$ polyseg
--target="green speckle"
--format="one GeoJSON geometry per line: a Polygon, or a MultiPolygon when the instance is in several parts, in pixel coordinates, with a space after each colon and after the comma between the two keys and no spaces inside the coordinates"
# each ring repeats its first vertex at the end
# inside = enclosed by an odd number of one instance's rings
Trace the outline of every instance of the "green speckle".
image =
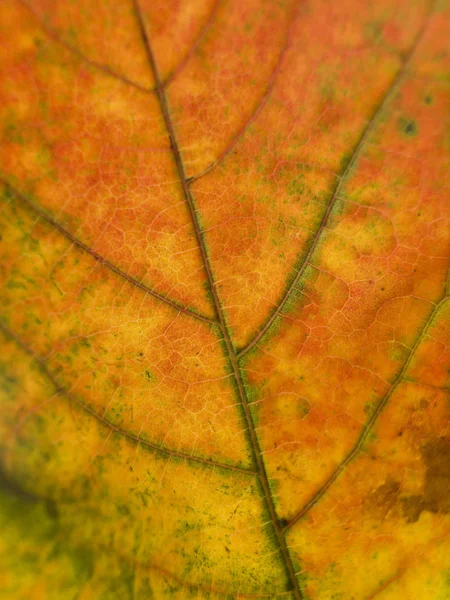
{"type": "Polygon", "coordinates": [[[303,195],[306,187],[304,181],[304,175],[300,174],[297,178],[293,179],[288,185],[287,190],[289,196],[298,196],[298,197],[303,195]]]}
{"type": "Polygon", "coordinates": [[[406,119],[402,117],[402,118],[399,119],[399,127],[402,132],[409,137],[415,137],[418,133],[418,127],[415,121],[411,119],[406,119]]]}
{"type": "Polygon", "coordinates": [[[21,289],[25,290],[28,288],[27,287],[24,283],[17,280],[12,279],[8,281],[6,285],[7,289],[21,289]]]}
{"type": "Polygon", "coordinates": [[[155,380],[155,376],[151,373],[149,369],[146,369],[145,371],[145,375],[148,382],[154,382],[155,380]]]}
{"type": "Polygon", "coordinates": [[[297,410],[299,415],[302,419],[306,417],[309,413],[311,409],[310,403],[305,399],[301,398],[298,402],[297,410]]]}
{"type": "Polygon", "coordinates": [[[91,578],[93,571],[93,555],[92,551],[88,548],[81,546],[72,550],[70,557],[72,561],[74,572],[78,580],[85,581],[91,578]]]}
{"type": "Polygon", "coordinates": [[[373,413],[374,406],[373,402],[366,402],[364,406],[364,412],[367,417],[373,413]]]}
{"type": "Polygon", "coordinates": [[[23,134],[14,122],[10,122],[5,119],[4,122],[4,133],[7,140],[11,142],[16,144],[23,145],[25,141],[23,134]]]}
{"type": "Polygon", "coordinates": [[[118,503],[120,504],[116,504],[116,508],[119,514],[126,516],[130,516],[131,512],[130,513],[130,508],[126,505],[122,503],[118,503]]]}
{"type": "Polygon", "coordinates": [[[73,27],[69,27],[66,33],[67,37],[67,40],[70,44],[75,45],[78,43],[78,37],[76,29],[73,27]]]}

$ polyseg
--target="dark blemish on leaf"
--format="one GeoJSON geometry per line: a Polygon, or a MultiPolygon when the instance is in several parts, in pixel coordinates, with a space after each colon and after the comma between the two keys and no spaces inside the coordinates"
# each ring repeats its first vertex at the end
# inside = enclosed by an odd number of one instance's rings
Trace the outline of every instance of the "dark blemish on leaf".
{"type": "Polygon", "coordinates": [[[416,127],[414,123],[413,122],[409,122],[406,126],[405,129],[405,133],[409,135],[415,135],[416,131],[416,127]]]}
{"type": "Polygon", "coordinates": [[[280,528],[284,528],[288,525],[289,521],[287,519],[283,518],[281,519],[278,520],[278,521],[280,528]]]}
{"type": "Polygon", "coordinates": [[[427,94],[424,98],[424,103],[428,105],[432,104],[433,102],[433,97],[431,95],[427,94]]]}
{"type": "Polygon", "coordinates": [[[418,131],[418,129],[417,125],[415,121],[411,119],[400,118],[399,121],[399,127],[403,133],[409,137],[413,137],[417,135],[418,131]]]}
{"type": "Polygon", "coordinates": [[[450,513],[450,442],[445,438],[438,438],[426,444],[421,451],[422,459],[425,464],[426,469],[423,486],[423,496],[413,496],[402,499],[404,515],[408,522],[416,522],[423,511],[427,511],[437,514],[437,513],[446,514],[450,513]]]}
{"type": "Polygon", "coordinates": [[[424,485],[424,498],[427,509],[433,512],[450,513],[450,442],[445,438],[438,438],[440,439],[426,445],[422,451],[422,457],[427,467],[424,485]]]}
{"type": "Polygon", "coordinates": [[[59,515],[58,510],[54,501],[50,499],[46,499],[45,502],[45,508],[48,515],[51,519],[55,520],[59,518],[59,515]]]}
{"type": "Polygon", "coordinates": [[[402,502],[403,512],[405,518],[408,523],[413,523],[417,521],[421,513],[424,509],[424,504],[422,496],[409,496],[411,497],[402,498],[402,502]]]}
{"type": "Polygon", "coordinates": [[[372,505],[385,514],[393,507],[397,500],[398,495],[400,491],[400,484],[392,478],[388,478],[385,483],[379,486],[371,495],[370,499],[372,505]]]}

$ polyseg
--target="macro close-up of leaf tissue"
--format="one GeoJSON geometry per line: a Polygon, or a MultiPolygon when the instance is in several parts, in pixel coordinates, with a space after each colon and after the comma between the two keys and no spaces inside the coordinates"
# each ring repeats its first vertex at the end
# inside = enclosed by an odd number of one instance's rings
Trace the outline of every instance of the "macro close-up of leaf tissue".
{"type": "Polygon", "coordinates": [[[0,0],[0,307],[0,600],[450,600],[450,1],[443,0],[0,0]]]}

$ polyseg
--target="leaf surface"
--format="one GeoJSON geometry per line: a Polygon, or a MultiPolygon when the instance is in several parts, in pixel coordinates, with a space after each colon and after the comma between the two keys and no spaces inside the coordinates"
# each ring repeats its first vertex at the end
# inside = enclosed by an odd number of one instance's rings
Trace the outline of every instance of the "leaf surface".
{"type": "Polygon", "coordinates": [[[450,71],[448,2],[324,2],[197,0],[191,2],[3,0],[1,10],[0,146],[1,177],[1,317],[0,520],[0,597],[11,599],[285,598],[295,600],[443,599],[449,597],[450,503],[449,373],[450,305],[449,263],[450,71]]]}

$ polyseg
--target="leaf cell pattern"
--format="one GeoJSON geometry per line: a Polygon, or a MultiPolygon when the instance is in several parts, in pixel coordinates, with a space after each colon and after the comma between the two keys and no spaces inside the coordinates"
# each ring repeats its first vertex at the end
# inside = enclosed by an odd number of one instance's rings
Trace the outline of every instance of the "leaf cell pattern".
{"type": "Polygon", "coordinates": [[[446,2],[322,2],[202,0],[72,2],[4,0],[0,20],[2,77],[0,81],[2,282],[2,331],[0,449],[2,587],[5,598],[227,598],[346,599],[447,598],[450,521],[449,349],[450,315],[448,171],[450,166],[450,54],[445,32],[450,24],[450,8],[446,2]]]}

